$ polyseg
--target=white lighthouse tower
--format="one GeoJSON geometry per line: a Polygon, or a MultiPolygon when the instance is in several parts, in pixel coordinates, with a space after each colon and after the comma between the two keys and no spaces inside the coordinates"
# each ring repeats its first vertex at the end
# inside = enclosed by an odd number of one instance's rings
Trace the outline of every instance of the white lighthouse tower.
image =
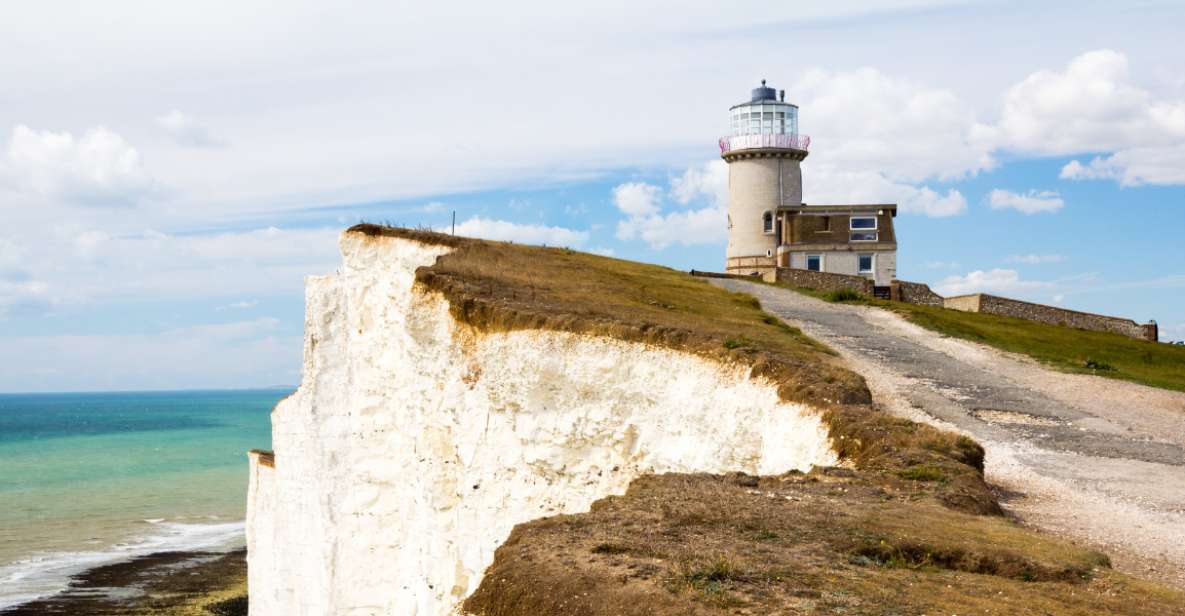
{"type": "Polygon", "coordinates": [[[809,138],[798,133],[798,106],[784,102],[785,91],[777,92],[762,80],[761,87],[752,90],[751,100],[731,106],[731,132],[719,142],[722,157],[729,165],[728,241],[726,271],[737,274],[770,273],[779,263],[777,251],[782,244],[779,208],[802,206],[802,179],[800,163],[808,154],[809,138]]]}

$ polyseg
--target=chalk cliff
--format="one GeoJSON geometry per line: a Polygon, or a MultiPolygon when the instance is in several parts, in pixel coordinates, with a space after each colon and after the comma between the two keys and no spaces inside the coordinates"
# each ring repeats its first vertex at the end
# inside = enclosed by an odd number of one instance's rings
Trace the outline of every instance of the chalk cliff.
{"type": "Polygon", "coordinates": [[[449,615],[475,588],[514,525],[548,515],[585,511],[597,498],[623,493],[632,479],[648,473],[741,471],[766,475],[838,463],[819,409],[780,396],[777,384],[756,375],[752,367],[639,341],[546,329],[485,330],[456,320],[445,295],[416,281],[416,268],[429,265],[455,248],[419,239],[348,232],[340,238],[343,263],[339,273],[307,279],[303,381],[297,392],[277,406],[272,415],[274,457],[252,454],[247,524],[250,606],[252,615],[449,615]]]}

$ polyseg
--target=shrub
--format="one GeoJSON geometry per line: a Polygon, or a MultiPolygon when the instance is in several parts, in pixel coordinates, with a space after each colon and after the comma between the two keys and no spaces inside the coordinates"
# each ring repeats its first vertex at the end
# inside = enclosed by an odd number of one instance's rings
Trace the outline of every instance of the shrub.
{"type": "Polygon", "coordinates": [[[842,302],[863,301],[866,299],[864,295],[853,290],[847,288],[830,291],[825,297],[826,301],[836,303],[842,302]]]}

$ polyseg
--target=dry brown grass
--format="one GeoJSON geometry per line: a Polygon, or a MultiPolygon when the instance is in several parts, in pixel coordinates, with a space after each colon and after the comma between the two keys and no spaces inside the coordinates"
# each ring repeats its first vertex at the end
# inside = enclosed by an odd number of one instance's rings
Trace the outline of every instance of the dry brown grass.
{"type": "Polygon", "coordinates": [[[671,475],[638,478],[624,496],[599,500],[589,513],[548,518],[520,525],[500,549],[479,590],[464,603],[468,613],[485,616],[568,615],[596,616],[746,614],[1058,614],[1181,615],[1185,594],[1111,571],[1105,556],[1056,539],[1032,533],[1003,518],[962,513],[938,505],[913,483],[879,475],[818,469],[810,474],[793,473],[778,477],[671,475]]]}

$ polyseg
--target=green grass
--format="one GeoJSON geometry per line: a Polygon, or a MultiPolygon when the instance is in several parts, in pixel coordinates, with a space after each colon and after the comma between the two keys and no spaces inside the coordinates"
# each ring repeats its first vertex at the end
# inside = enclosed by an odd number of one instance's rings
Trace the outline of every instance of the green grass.
{"type": "Polygon", "coordinates": [[[1185,347],[1149,342],[1111,333],[1090,331],[1029,321],[1012,317],[966,312],[943,308],[884,301],[853,293],[831,292],[794,288],[798,292],[831,302],[867,304],[894,311],[919,326],[950,336],[985,344],[1006,351],[1027,355],[1051,367],[1065,372],[1091,374],[1185,392],[1185,347]]]}
{"type": "Polygon", "coordinates": [[[982,343],[1007,351],[1027,355],[1057,369],[1068,372],[1092,374],[1185,392],[1185,347],[1149,342],[1107,332],[1097,332],[1032,322],[1010,317],[964,312],[943,308],[879,301],[873,304],[895,311],[918,325],[950,336],[982,343]]]}

